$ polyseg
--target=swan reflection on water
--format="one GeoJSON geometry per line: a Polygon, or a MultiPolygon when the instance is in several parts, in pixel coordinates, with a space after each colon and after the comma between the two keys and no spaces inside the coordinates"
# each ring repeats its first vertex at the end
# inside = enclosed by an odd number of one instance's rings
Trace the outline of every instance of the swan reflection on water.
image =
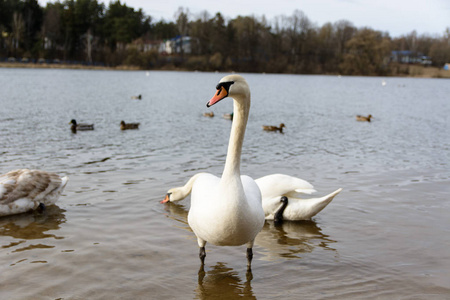
{"type": "Polygon", "coordinates": [[[246,279],[243,283],[238,273],[231,268],[226,266],[224,262],[219,262],[209,270],[205,272],[202,265],[198,274],[198,285],[196,289],[197,298],[202,299],[236,299],[240,298],[251,299],[256,299],[253,293],[251,282],[253,278],[251,271],[246,271],[246,279]]]}
{"type": "Polygon", "coordinates": [[[281,224],[277,224],[272,221],[266,221],[266,222],[263,228],[256,238],[255,243],[263,248],[262,253],[263,256],[260,259],[269,261],[281,258],[286,258],[290,259],[295,258],[300,258],[300,254],[305,253],[309,253],[313,251],[315,247],[321,247],[330,250],[337,251],[329,245],[336,242],[323,233],[321,228],[314,221],[310,220],[311,221],[285,221],[281,224]]]}
{"type": "Polygon", "coordinates": [[[66,222],[64,211],[66,210],[60,208],[56,205],[52,205],[47,207],[43,213],[35,212],[34,211],[0,218],[0,236],[9,236],[18,239],[24,239],[29,240],[36,239],[51,238],[60,239],[63,237],[58,237],[53,234],[45,233],[50,230],[56,230],[60,228],[60,225],[66,222]]]}
{"type": "MultiPolygon", "coordinates": [[[[262,260],[272,261],[281,258],[299,258],[301,253],[309,253],[313,251],[315,247],[321,247],[327,250],[337,251],[329,245],[336,242],[327,235],[323,233],[321,228],[313,220],[307,221],[285,221],[280,224],[276,224],[272,221],[266,220],[261,232],[256,236],[255,245],[260,246],[260,254],[258,258],[262,260]]],[[[174,227],[185,229],[192,232],[187,222],[187,217],[189,208],[184,205],[171,202],[165,204],[164,209],[167,213],[167,217],[178,222],[174,227]],[[179,226],[180,222],[184,226],[179,226]]]]}

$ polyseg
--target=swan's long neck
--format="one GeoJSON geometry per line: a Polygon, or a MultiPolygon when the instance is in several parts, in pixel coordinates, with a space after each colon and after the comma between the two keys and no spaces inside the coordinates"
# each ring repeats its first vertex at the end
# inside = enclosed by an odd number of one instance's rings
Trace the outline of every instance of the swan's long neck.
{"type": "Polygon", "coordinates": [[[240,96],[245,99],[234,98],[233,113],[234,113],[230,137],[228,147],[227,155],[223,174],[221,178],[227,178],[236,177],[240,178],[240,167],[242,147],[247,123],[249,114],[250,104],[250,94],[244,96],[240,96]]]}
{"type": "Polygon", "coordinates": [[[181,190],[184,197],[183,198],[183,199],[188,196],[191,192],[193,185],[195,181],[200,175],[205,174],[203,173],[197,173],[189,179],[187,183],[182,187],[180,187],[180,191],[181,190]]]}

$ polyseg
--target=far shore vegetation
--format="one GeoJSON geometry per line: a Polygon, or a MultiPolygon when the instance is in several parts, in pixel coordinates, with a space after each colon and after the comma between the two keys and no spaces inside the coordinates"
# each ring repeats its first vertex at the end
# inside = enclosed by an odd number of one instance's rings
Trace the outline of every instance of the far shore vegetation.
{"type": "Polygon", "coordinates": [[[400,76],[450,78],[450,71],[442,68],[450,62],[450,27],[443,30],[441,35],[419,34],[415,31],[399,37],[391,37],[388,33],[365,27],[357,28],[351,22],[344,20],[319,26],[311,20],[300,10],[268,20],[263,16],[241,16],[231,19],[218,12],[213,15],[205,11],[193,14],[188,8],[180,7],[174,14],[173,21],[157,20],[142,11],[113,0],[107,5],[95,0],[70,0],[50,2],[41,8],[37,0],[0,0],[0,67],[71,68],[145,70],[178,70],[256,72],[275,73],[386,76],[400,76]]]}

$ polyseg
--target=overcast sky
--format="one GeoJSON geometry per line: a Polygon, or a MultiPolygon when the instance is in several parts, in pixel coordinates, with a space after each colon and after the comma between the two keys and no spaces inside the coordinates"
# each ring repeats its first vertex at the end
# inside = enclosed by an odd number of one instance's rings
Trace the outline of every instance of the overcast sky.
{"type": "MultiPolygon", "coordinates": [[[[389,32],[392,37],[407,34],[415,30],[420,34],[426,33],[442,35],[447,27],[450,27],[450,0],[274,0],[270,1],[264,0],[226,0],[222,1],[206,0],[190,0],[186,1],[174,0],[121,0],[121,2],[136,9],[142,8],[144,12],[156,21],[163,19],[167,21],[174,21],[174,15],[180,6],[189,9],[192,19],[198,16],[201,12],[206,10],[213,16],[217,12],[221,12],[225,18],[234,18],[239,15],[244,16],[254,15],[258,17],[264,15],[269,21],[276,16],[282,15],[289,16],[297,9],[303,11],[312,22],[319,26],[327,22],[333,22],[344,19],[350,21],[357,27],[369,27],[376,30],[389,32]]],[[[44,7],[46,2],[56,2],[54,1],[38,0],[44,7]]],[[[99,0],[107,5],[111,2],[99,0]]]]}

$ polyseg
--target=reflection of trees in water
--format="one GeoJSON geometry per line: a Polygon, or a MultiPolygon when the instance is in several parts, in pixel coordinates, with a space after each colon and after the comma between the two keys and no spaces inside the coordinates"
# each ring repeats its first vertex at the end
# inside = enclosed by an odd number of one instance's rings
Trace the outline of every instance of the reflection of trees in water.
{"type": "Polygon", "coordinates": [[[14,238],[31,240],[34,239],[53,238],[58,239],[62,238],[52,234],[45,233],[50,230],[56,230],[60,228],[60,224],[65,223],[65,219],[64,210],[55,205],[47,207],[46,211],[42,214],[35,211],[21,214],[4,217],[0,218],[0,236],[10,236],[14,238]]]}
{"type": "Polygon", "coordinates": [[[238,273],[231,268],[227,267],[225,263],[218,262],[212,269],[205,272],[202,265],[198,275],[198,285],[196,291],[197,297],[200,299],[236,299],[240,298],[251,299],[257,299],[253,294],[251,285],[252,275],[251,271],[248,271],[246,275],[246,281],[243,283],[238,273]]]}
{"type": "MultiPolygon", "coordinates": [[[[256,238],[255,245],[259,246],[263,248],[262,252],[264,260],[275,260],[279,258],[298,258],[300,253],[309,253],[313,251],[315,247],[321,247],[325,249],[336,251],[329,245],[336,242],[328,237],[329,236],[322,233],[322,229],[313,221],[286,221],[279,225],[275,225],[273,221],[266,221],[263,228],[256,238]]],[[[168,213],[168,217],[183,224],[182,228],[192,232],[187,222],[188,209],[184,205],[172,203],[166,203],[164,208],[168,213]]]]}
{"type": "Polygon", "coordinates": [[[263,252],[265,260],[274,260],[280,257],[287,258],[298,258],[300,253],[308,253],[313,251],[315,247],[321,247],[326,249],[336,251],[328,245],[336,242],[321,232],[321,228],[313,221],[286,221],[279,225],[275,225],[273,221],[266,221],[266,222],[262,230],[255,239],[255,244],[264,248],[263,252]]]}

